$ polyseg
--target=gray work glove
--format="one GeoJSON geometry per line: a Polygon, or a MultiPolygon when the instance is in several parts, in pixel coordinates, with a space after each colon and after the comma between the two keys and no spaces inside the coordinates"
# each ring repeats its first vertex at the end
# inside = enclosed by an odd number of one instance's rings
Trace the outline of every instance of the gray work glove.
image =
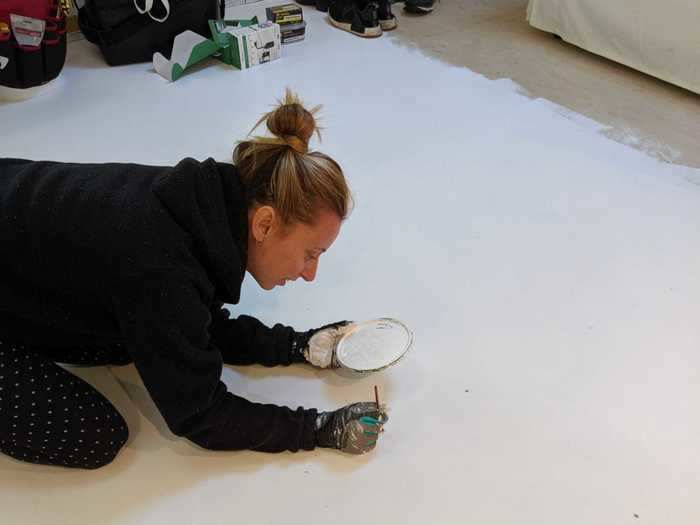
{"type": "Polygon", "coordinates": [[[377,409],[377,404],[372,402],[361,402],[345,406],[335,411],[318,413],[316,424],[315,440],[318,447],[331,448],[337,449],[350,454],[364,454],[374,449],[384,424],[389,420],[384,405],[377,409]]]}
{"type": "Polygon", "coordinates": [[[302,357],[305,361],[319,368],[340,368],[340,364],[337,362],[336,353],[336,348],[339,341],[343,336],[355,326],[353,322],[347,321],[342,321],[304,332],[295,333],[292,342],[292,353],[302,357]]]}

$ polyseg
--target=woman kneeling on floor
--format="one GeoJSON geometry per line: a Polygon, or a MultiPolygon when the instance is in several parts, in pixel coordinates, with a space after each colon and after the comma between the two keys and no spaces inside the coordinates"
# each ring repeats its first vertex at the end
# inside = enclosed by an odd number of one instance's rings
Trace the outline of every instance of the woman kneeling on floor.
{"type": "Polygon", "coordinates": [[[321,255],[333,245],[352,200],[341,167],[329,156],[308,150],[308,141],[316,130],[314,116],[288,91],[282,104],[262,118],[274,137],[240,141],[233,154],[234,164],[185,159],[172,168],[126,164],[80,164],[0,159],[0,241],[5,250],[0,261],[0,451],[25,462],[95,469],[111,462],[128,439],[128,428],[122,416],[102,394],[57,363],[98,366],[133,362],[149,393],[171,431],[206,449],[275,452],[326,447],[357,454],[373,449],[387,415],[373,403],[356,403],[330,412],[253,403],[229,392],[221,379],[223,365],[308,363],[321,368],[336,368],[335,345],[351,324],[344,321],[302,333],[277,323],[271,329],[249,315],[231,319],[223,303],[237,304],[246,270],[265,291],[300,277],[313,282],[321,255]]]}

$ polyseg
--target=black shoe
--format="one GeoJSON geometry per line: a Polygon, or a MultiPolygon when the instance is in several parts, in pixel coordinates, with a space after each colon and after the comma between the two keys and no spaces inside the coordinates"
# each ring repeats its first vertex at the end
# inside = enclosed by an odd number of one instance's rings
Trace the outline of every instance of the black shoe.
{"type": "Polygon", "coordinates": [[[432,12],[435,4],[435,0],[406,0],[404,2],[406,11],[417,14],[426,14],[432,12]]]}
{"type": "Polygon", "coordinates": [[[391,10],[391,0],[378,0],[378,20],[382,30],[387,31],[395,29],[397,26],[397,21],[391,10]]]}
{"type": "Polygon", "coordinates": [[[378,6],[376,2],[364,0],[333,0],[329,8],[329,17],[332,24],[336,27],[362,37],[376,37],[381,36],[382,30],[378,18],[378,6]]]}

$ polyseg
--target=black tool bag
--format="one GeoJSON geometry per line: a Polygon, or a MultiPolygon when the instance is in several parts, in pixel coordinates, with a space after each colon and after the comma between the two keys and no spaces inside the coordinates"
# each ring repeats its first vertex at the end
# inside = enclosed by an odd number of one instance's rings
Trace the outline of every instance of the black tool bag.
{"type": "Polygon", "coordinates": [[[14,88],[25,89],[41,85],[56,78],[63,68],[66,56],[66,18],[57,0],[0,0],[0,85],[14,88]],[[16,38],[16,30],[12,25],[12,19],[14,15],[29,17],[44,24],[43,36],[37,38],[35,45],[26,45],[16,38]]]}
{"type": "Polygon", "coordinates": [[[85,4],[79,8],[79,26],[87,40],[98,45],[107,63],[113,66],[134,63],[151,61],[154,53],[159,52],[166,56],[170,56],[175,36],[187,30],[191,30],[203,36],[209,36],[208,20],[223,17],[225,0],[85,0],[85,4]]]}

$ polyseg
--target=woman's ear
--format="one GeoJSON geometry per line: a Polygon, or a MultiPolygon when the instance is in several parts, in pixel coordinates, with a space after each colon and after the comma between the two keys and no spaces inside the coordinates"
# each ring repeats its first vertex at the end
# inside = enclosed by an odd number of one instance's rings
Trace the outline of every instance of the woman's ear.
{"type": "Polygon", "coordinates": [[[270,235],[275,224],[276,218],[275,210],[270,206],[260,206],[253,214],[251,226],[253,236],[256,242],[260,244],[270,235]]]}

